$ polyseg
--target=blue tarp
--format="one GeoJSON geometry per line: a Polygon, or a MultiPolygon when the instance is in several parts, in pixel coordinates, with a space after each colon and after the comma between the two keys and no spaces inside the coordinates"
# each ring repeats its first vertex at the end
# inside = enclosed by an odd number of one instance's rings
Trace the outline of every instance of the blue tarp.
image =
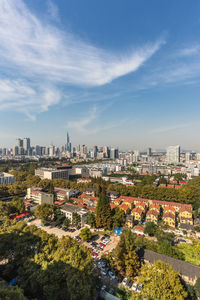
{"type": "Polygon", "coordinates": [[[124,228],[115,228],[114,231],[115,234],[120,235],[122,233],[123,229],[124,228]]]}
{"type": "Polygon", "coordinates": [[[10,286],[14,286],[15,285],[17,281],[17,277],[16,277],[12,279],[9,283],[10,286]]]}

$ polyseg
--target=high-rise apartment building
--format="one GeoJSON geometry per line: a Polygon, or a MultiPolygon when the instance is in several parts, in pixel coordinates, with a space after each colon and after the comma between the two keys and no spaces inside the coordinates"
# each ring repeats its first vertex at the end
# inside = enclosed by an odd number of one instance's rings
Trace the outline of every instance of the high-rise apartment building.
{"type": "Polygon", "coordinates": [[[30,138],[24,138],[23,141],[23,146],[25,153],[28,153],[28,151],[30,148],[31,147],[30,142],[30,138]]]}
{"type": "Polygon", "coordinates": [[[119,154],[118,156],[118,149],[114,148],[111,148],[110,153],[110,157],[111,159],[115,159],[118,158],[119,154]]]}
{"type": "Polygon", "coordinates": [[[147,154],[148,156],[152,156],[152,149],[150,148],[147,149],[147,154]]]}
{"type": "Polygon", "coordinates": [[[176,146],[169,146],[167,149],[166,159],[167,163],[172,164],[170,163],[175,164],[181,163],[180,162],[180,146],[178,145],[176,146]]]}
{"type": "Polygon", "coordinates": [[[20,148],[21,147],[23,147],[23,140],[19,138],[16,140],[16,146],[20,148]]]}

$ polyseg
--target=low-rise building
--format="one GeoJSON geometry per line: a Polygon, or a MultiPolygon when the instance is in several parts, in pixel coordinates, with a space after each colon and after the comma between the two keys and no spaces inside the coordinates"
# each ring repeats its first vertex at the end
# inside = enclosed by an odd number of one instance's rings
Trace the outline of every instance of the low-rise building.
{"type": "Polygon", "coordinates": [[[134,229],[134,233],[136,233],[138,235],[144,235],[144,227],[139,225],[138,225],[134,226],[134,227],[133,231],[134,229]]]}
{"type": "Polygon", "coordinates": [[[0,173],[0,185],[13,184],[15,182],[15,178],[14,175],[12,175],[8,173],[2,172],[4,173],[0,173]]]}
{"type": "Polygon", "coordinates": [[[134,219],[132,215],[127,215],[126,218],[126,226],[129,228],[133,228],[134,219]]]}
{"type": "Polygon", "coordinates": [[[95,188],[87,188],[84,192],[84,194],[95,197],[97,194],[97,189],[95,188]]]}
{"type": "Polygon", "coordinates": [[[154,204],[154,203],[150,205],[149,208],[150,211],[158,211],[156,212],[160,213],[160,206],[158,204],[154,204]]]}
{"type": "Polygon", "coordinates": [[[36,169],[35,172],[35,176],[39,176],[42,180],[45,179],[51,179],[49,180],[58,179],[69,179],[69,172],[72,167],[70,166],[59,166],[61,167],[44,168],[36,169]]]}
{"type": "Polygon", "coordinates": [[[54,193],[57,201],[63,201],[68,200],[72,197],[76,197],[79,193],[79,191],[77,190],[67,189],[55,187],[54,189],[54,193]]]}
{"type": "Polygon", "coordinates": [[[172,228],[175,228],[175,214],[174,214],[171,212],[164,212],[163,217],[163,222],[167,225],[172,228]]]}
{"type": "Polygon", "coordinates": [[[118,207],[126,213],[124,214],[128,214],[130,210],[130,207],[126,204],[123,203],[118,206],[118,207]]]}
{"type": "Polygon", "coordinates": [[[73,218],[73,214],[77,213],[80,217],[80,223],[81,227],[85,226],[85,225],[87,222],[88,213],[86,209],[82,208],[80,208],[74,205],[64,204],[61,208],[60,207],[61,211],[65,216],[67,218],[72,222],[73,218]]]}
{"type": "Polygon", "coordinates": [[[146,215],[146,222],[152,222],[156,223],[158,222],[159,212],[156,210],[149,210],[146,215]]]}
{"type": "Polygon", "coordinates": [[[135,221],[141,221],[143,214],[143,210],[141,208],[137,207],[135,208],[131,211],[131,215],[133,216],[135,221]]]}
{"type": "Polygon", "coordinates": [[[166,213],[167,213],[167,212],[172,214],[175,215],[176,213],[175,208],[172,206],[168,206],[164,207],[164,211],[163,209],[164,213],[166,213]]]}
{"type": "Polygon", "coordinates": [[[107,192],[107,196],[110,202],[114,202],[120,195],[119,192],[115,191],[113,191],[107,190],[106,194],[107,192]]]}
{"type": "Polygon", "coordinates": [[[88,205],[86,206],[91,206],[96,207],[99,199],[98,197],[91,196],[86,194],[82,194],[78,197],[83,200],[84,204],[88,205]]]}
{"type": "Polygon", "coordinates": [[[36,187],[32,187],[27,189],[26,199],[29,200],[31,200],[40,205],[45,203],[48,204],[53,205],[54,203],[54,195],[52,194],[47,193],[42,191],[41,188],[36,187]]]}
{"type": "Polygon", "coordinates": [[[143,202],[137,202],[135,206],[137,207],[135,208],[139,208],[142,209],[143,213],[144,212],[146,208],[146,204],[143,202]]]}

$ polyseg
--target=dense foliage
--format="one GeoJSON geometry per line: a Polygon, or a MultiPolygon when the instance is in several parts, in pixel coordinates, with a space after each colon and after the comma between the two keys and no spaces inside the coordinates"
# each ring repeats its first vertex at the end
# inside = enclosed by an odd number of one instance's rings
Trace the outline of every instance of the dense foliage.
{"type": "Polygon", "coordinates": [[[187,298],[187,293],[182,284],[177,272],[175,272],[171,266],[165,263],[160,261],[156,261],[152,266],[144,265],[141,270],[141,273],[139,279],[139,284],[142,284],[143,286],[141,293],[136,297],[133,295],[132,299],[142,299],[163,300],[167,299],[172,300],[182,300],[187,298]]]}
{"type": "Polygon", "coordinates": [[[103,190],[100,195],[99,198],[96,209],[96,226],[99,227],[106,229],[111,229],[112,223],[111,210],[109,201],[106,195],[105,190],[103,190]]]}
{"type": "Polygon", "coordinates": [[[140,267],[140,264],[138,256],[136,252],[136,248],[134,243],[134,239],[133,235],[130,230],[126,230],[121,234],[119,242],[113,253],[114,265],[117,270],[123,275],[127,277],[132,278],[137,275],[140,267]]]}
{"type": "Polygon", "coordinates": [[[50,235],[34,226],[27,226],[23,221],[16,224],[8,222],[0,226],[0,259],[5,259],[5,263],[2,275],[4,279],[9,281],[13,278],[17,277],[17,285],[24,290],[24,294],[29,298],[42,299],[67,299],[71,300],[88,299],[95,299],[95,285],[91,270],[93,265],[91,256],[88,250],[84,246],[80,246],[75,240],[69,237],[64,237],[59,240],[54,235],[50,235]]]}

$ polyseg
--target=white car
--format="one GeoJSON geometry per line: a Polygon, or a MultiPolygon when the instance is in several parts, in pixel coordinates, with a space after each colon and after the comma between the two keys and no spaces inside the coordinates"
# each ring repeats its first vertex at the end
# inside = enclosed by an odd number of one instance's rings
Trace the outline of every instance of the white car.
{"type": "Polygon", "coordinates": [[[137,289],[137,292],[140,293],[142,289],[143,285],[144,284],[140,284],[137,289]]]}
{"type": "Polygon", "coordinates": [[[126,278],[124,278],[122,282],[123,285],[126,286],[128,279],[126,278]]]}
{"type": "Polygon", "coordinates": [[[108,271],[110,272],[108,273],[111,278],[114,279],[115,279],[115,275],[112,271],[108,271]]]}
{"type": "Polygon", "coordinates": [[[137,285],[138,287],[137,283],[134,283],[131,288],[131,290],[136,291],[137,289],[137,285]]]}

